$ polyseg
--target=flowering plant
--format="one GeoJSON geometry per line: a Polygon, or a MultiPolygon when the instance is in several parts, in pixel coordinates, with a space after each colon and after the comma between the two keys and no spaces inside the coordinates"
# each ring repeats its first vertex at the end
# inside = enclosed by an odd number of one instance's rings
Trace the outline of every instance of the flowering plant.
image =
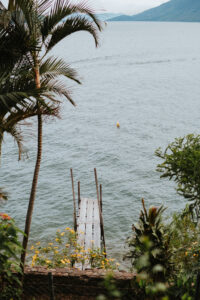
{"type": "Polygon", "coordinates": [[[119,268],[119,264],[114,262],[116,261],[111,258],[106,258],[106,253],[98,249],[92,248],[85,250],[83,246],[79,245],[77,242],[77,235],[75,231],[68,227],[63,231],[58,230],[56,233],[56,236],[54,240],[46,245],[41,245],[40,241],[33,245],[32,245],[30,249],[32,252],[32,261],[31,265],[33,266],[37,265],[44,266],[48,268],[60,267],[62,268],[69,267],[67,268],[74,267],[81,269],[85,265],[92,268],[110,269],[114,270],[119,268]]]}

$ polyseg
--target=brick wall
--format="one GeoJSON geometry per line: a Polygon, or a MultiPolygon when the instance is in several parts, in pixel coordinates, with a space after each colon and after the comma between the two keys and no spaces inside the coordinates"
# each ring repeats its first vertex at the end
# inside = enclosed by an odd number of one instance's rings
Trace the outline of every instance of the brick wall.
{"type": "MultiPolygon", "coordinates": [[[[24,283],[24,295],[23,300],[49,300],[50,298],[49,277],[48,273],[51,272],[53,276],[53,283],[55,295],[55,298],[61,300],[95,300],[97,296],[101,294],[105,294],[104,278],[107,272],[103,270],[88,270],[82,271],[75,269],[56,269],[48,270],[42,267],[37,267],[35,268],[26,268],[25,272],[24,283]]],[[[117,289],[125,295],[131,294],[134,292],[131,288],[131,282],[134,277],[132,273],[114,271],[113,274],[116,283],[117,289]]],[[[124,299],[128,299],[128,296],[124,296],[124,299]]]]}

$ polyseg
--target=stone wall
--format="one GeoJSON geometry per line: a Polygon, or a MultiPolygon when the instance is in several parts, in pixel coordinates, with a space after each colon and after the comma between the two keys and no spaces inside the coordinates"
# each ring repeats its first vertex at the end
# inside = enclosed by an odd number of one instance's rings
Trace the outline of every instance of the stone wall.
{"type": "MultiPolygon", "coordinates": [[[[75,269],[56,269],[48,270],[44,268],[40,267],[34,268],[26,268],[25,272],[24,283],[24,295],[23,300],[50,300],[49,274],[47,273],[51,272],[53,277],[53,284],[55,295],[55,299],[64,300],[95,300],[98,295],[106,293],[104,282],[104,278],[107,272],[103,270],[88,270],[82,271],[75,269]]],[[[134,292],[131,288],[131,282],[134,277],[132,273],[114,271],[113,274],[117,288],[123,295],[127,295],[134,292]]],[[[127,300],[129,297],[124,296],[127,300]]]]}

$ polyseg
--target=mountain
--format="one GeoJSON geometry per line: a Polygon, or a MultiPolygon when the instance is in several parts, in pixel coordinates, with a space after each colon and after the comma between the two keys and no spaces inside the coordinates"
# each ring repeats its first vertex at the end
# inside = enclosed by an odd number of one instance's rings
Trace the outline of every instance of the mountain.
{"type": "Polygon", "coordinates": [[[110,19],[120,16],[120,13],[116,14],[117,13],[100,13],[102,14],[97,14],[98,18],[102,21],[108,21],[106,20],[110,19]]]}
{"type": "Polygon", "coordinates": [[[150,21],[183,22],[200,22],[200,0],[172,0],[170,1],[165,3],[159,6],[145,11],[136,15],[131,16],[125,15],[121,15],[117,17],[107,20],[110,21],[150,21]]]}

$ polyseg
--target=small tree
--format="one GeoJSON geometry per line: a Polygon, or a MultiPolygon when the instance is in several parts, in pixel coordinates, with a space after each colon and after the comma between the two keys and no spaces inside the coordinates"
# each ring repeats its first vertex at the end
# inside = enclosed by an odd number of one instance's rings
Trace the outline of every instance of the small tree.
{"type": "Polygon", "coordinates": [[[144,200],[142,200],[143,209],[141,211],[138,223],[132,226],[133,233],[128,240],[129,252],[125,258],[131,259],[133,269],[137,271],[137,280],[141,288],[143,288],[143,292],[147,295],[153,296],[153,299],[159,299],[166,291],[166,282],[168,279],[172,270],[171,257],[171,253],[169,246],[170,239],[168,234],[167,229],[162,222],[162,216],[164,209],[162,206],[158,208],[156,207],[151,207],[147,210],[144,203],[144,200]]]}
{"type": "Polygon", "coordinates": [[[178,184],[176,189],[178,193],[191,202],[189,206],[191,212],[198,220],[200,217],[200,135],[190,134],[182,138],[176,138],[175,141],[168,145],[164,152],[160,148],[156,150],[155,155],[165,161],[157,166],[157,171],[163,173],[160,178],[166,178],[167,176],[170,180],[172,179],[178,184]]]}

